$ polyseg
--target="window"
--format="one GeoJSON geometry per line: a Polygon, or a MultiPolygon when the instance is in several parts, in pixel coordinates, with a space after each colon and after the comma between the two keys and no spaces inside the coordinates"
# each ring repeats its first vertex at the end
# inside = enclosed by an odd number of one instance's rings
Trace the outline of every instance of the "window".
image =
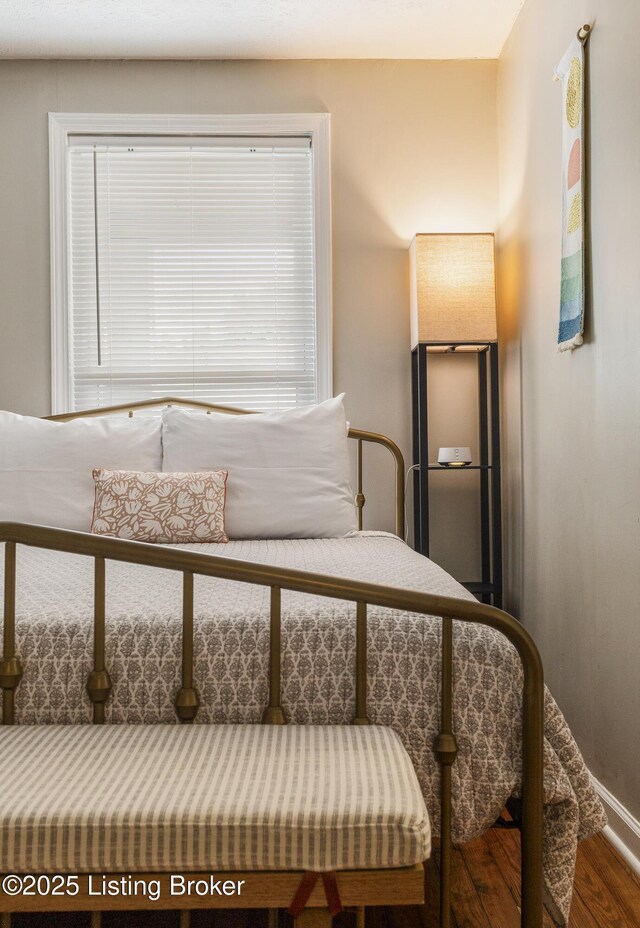
{"type": "Polygon", "coordinates": [[[265,124],[283,117],[245,118],[245,130],[207,131],[195,124],[191,132],[141,131],[135,123],[145,117],[118,117],[130,127],[126,133],[108,126],[95,132],[95,117],[82,129],[77,128],[83,117],[52,116],[52,211],[54,251],[54,410],[90,408],[171,395],[263,410],[313,403],[331,394],[328,220],[328,168],[324,117],[297,117],[297,125],[265,132],[265,124]],[[63,204],[64,223],[55,213],[63,204]],[[55,160],[65,168],[56,176],[55,160]]]}

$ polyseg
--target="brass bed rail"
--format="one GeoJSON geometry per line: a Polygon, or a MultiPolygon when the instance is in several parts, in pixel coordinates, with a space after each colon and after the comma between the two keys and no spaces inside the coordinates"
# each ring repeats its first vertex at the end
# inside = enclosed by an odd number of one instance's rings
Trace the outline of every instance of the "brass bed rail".
{"type": "Polygon", "coordinates": [[[112,560],[172,570],[183,573],[183,608],[181,685],[175,697],[175,709],[181,722],[191,723],[197,714],[199,699],[193,672],[193,591],[195,574],[269,587],[271,591],[269,678],[269,700],[262,719],[265,723],[282,724],[286,721],[281,701],[280,673],[281,657],[281,590],[356,602],[355,724],[367,724],[367,606],[383,607],[442,618],[441,661],[442,688],[440,730],[433,747],[441,770],[440,813],[440,928],[451,927],[451,774],[458,750],[453,725],[453,620],[483,624],[503,634],[517,650],[523,669],[522,712],[522,891],[521,928],[542,927],[543,673],[539,652],[527,631],[509,614],[486,604],[255,563],[201,553],[40,526],[0,522],[0,542],[5,544],[3,656],[0,660],[0,686],[3,690],[3,725],[15,722],[15,697],[22,675],[22,666],[16,650],[16,546],[22,545],[94,557],[95,569],[94,610],[94,665],[86,684],[93,707],[93,722],[104,724],[104,706],[112,688],[105,660],[105,602],[106,560],[112,560]]]}
{"type": "MultiPolygon", "coordinates": [[[[395,471],[395,533],[404,540],[405,530],[405,512],[404,459],[399,447],[394,441],[382,434],[353,428],[349,428],[348,437],[357,441],[356,480],[356,495],[355,500],[359,530],[363,529],[363,511],[366,500],[363,490],[363,443],[379,444],[388,450],[394,459],[395,471]]],[[[251,410],[174,397],[161,398],[77,411],[45,417],[49,421],[67,422],[79,418],[86,418],[123,413],[133,417],[136,411],[151,409],[157,407],[191,407],[203,410],[208,413],[214,412],[232,415],[241,415],[258,414],[251,410]]]]}

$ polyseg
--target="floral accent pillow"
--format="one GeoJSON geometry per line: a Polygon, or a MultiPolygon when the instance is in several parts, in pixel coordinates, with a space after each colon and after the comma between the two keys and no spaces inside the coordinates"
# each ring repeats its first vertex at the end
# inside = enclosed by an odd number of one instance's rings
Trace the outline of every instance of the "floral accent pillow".
{"type": "Polygon", "coordinates": [[[92,470],[95,483],[95,498],[91,530],[94,534],[115,536],[119,538],[156,543],[184,543],[227,542],[224,519],[225,509],[227,471],[183,473],[161,473],[105,470],[100,468],[92,470]]]}

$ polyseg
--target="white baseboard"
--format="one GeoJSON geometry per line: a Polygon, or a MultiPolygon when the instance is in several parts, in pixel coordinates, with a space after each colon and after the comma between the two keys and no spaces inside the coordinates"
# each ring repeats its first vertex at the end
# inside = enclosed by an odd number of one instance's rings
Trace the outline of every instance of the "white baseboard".
{"type": "Polygon", "coordinates": [[[592,775],[593,784],[602,802],[608,817],[608,824],[603,833],[610,842],[636,873],[640,876],[640,822],[634,818],[628,810],[592,775]]]}

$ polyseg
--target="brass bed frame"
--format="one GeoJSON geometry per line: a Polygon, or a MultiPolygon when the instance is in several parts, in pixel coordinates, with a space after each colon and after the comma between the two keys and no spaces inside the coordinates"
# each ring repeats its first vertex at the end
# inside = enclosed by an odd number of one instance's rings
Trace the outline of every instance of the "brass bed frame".
{"type": "MultiPolygon", "coordinates": [[[[266,725],[287,723],[281,703],[281,595],[282,589],[354,602],[356,606],[355,711],[352,724],[367,725],[367,606],[384,607],[442,618],[440,731],[432,747],[440,767],[440,891],[439,928],[451,927],[452,795],[452,768],[458,751],[453,724],[453,620],[482,624],[503,634],[516,648],[523,668],[522,723],[521,928],[543,928],[542,826],[543,787],[543,671],[538,649],[525,628],[508,613],[486,604],[211,555],[42,526],[0,522],[0,543],[5,543],[5,569],[3,655],[0,659],[0,687],[3,692],[3,725],[15,723],[15,695],[24,671],[16,648],[16,561],[18,544],[94,557],[94,638],[93,667],[87,679],[87,691],[92,704],[93,724],[103,724],[111,686],[105,653],[106,598],[105,593],[107,559],[173,570],[183,574],[182,654],[181,685],[175,696],[175,710],[181,723],[191,723],[197,715],[199,700],[193,669],[194,574],[270,587],[269,700],[261,719],[266,725]]],[[[404,538],[404,462],[399,447],[384,435],[350,428],[349,437],[357,441],[357,508],[359,529],[363,523],[363,442],[380,444],[390,452],[395,462],[396,534],[404,538]]],[[[346,905],[382,904],[381,886],[389,884],[384,871],[341,872],[340,887],[346,905]]],[[[136,410],[159,406],[178,405],[231,414],[249,414],[246,410],[171,397],[48,417],[58,421],[123,412],[133,416],[136,410]]],[[[295,890],[295,874],[264,873],[274,892],[259,884],[253,902],[247,897],[245,907],[284,906],[295,890]],[[278,896],[274,875],[281,879],[278,896]]],[[[399,878],[397,903],[416,900],[416,867],[387,872],[399,878]]],[[[80,897],[64,900],[66,910],[89,910],[100,903],[80,897]]],[[[10,928],[10,912],[19,908],[0,895],[1,928],[10,928]]],[[[100,926],[100,912],[92,911],[92,928],[100,926]]],[[[188,925],[188,912],[183,912],[181,925],[188,925]]],[[[38,912],[47,907],[38,899],[38,912]]]]}

